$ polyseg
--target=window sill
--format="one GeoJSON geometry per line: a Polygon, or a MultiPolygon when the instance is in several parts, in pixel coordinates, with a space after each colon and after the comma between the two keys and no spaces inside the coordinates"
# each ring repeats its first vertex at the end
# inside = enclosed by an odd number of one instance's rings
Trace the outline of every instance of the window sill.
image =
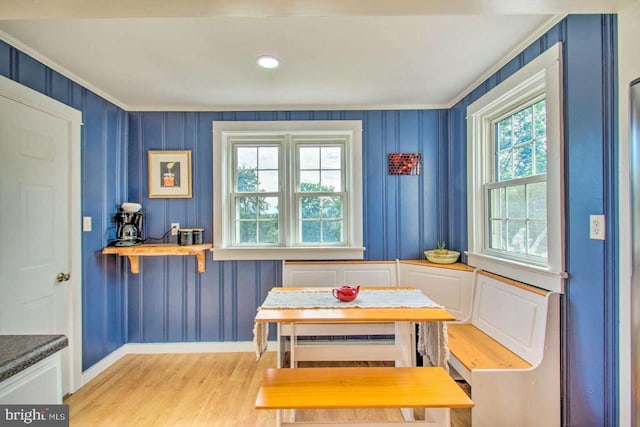
{"type": "Polygon", "coordinates": [[[565,272],[555,272],[545,268],[525,264],[510,260],[495,257],[478,253],[466,252],[468,265],[493,273],[541,288],[555,292],[564,293],[564,284],[568,274],[565,272]]]}
{"type": "Polygon", "coordinates": [[[365,247],[309,248],[311,247],[297,248],[214,248],[210,250],[213,252],[213,258],[215,261],[234,260],[351,260],[355,259],[360,260],[364,258],[365,247]]]}

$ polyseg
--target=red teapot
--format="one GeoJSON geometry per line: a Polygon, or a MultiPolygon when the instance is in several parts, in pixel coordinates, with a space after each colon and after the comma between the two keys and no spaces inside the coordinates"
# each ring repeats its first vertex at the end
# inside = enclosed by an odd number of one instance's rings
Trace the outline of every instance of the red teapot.
{"type": "Polygon", "coordinates": [[[354,300],[357,296],[359,292],[360,286],[354,287],[348,285],[344,285],[339,288],[334,288],[332,291],[333,296],[337,299],[344,302],[349,302],[354,300]]]}

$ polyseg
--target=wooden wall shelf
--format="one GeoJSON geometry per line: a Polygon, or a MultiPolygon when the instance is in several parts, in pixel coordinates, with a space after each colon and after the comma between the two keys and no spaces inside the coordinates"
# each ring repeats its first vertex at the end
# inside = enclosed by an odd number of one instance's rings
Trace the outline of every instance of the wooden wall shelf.
{"type": "Polygon", "coordinates": [[[205,256],[205,252],[211,249],[213,245],[209,243],[204,244],[187,246],[180,246],[176,244],[145,244],[133,246],[123,247],[110,246],[103,249],[101,254],[114,254],[129,257],[131,273],[135,274],[139,274],[139,256],[161,256],[176,255],[180,256],[191,255],[195,256],[197,261],[198,272],[204,273],[206,269],[205,256]]]}

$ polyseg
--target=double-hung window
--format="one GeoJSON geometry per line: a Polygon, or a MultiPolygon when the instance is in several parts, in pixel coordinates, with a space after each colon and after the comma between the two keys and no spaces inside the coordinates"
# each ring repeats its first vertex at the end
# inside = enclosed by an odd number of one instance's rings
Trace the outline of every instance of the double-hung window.
{"type": "Polygon", "coordinates": [[[561,45],[557,44],[545,52],[472,104],[467,108],[469,190],[468,194],[469,242],[468,260],[471,265],[547,289],[562,291],[564,275],[563,189],[561,99],[561,45]]]}
{"type": "Polygon", "coordinates": [[[214,122],[214,259],[358,259],[363,257],[362,231],[361,121],[285,121],[281,122],[214,122]]]}
{"type": "Polygon", "coordinates": [[[493,155],[492,170],[492,179],[484,184],[484,196],[488,206],[487,252],[533,264],[544,266],[547,262],[546,175],[546,111],[544,93],[531,100],[523,103],[516,112],[509,111],[506,116],[493,121],[491,125],[492,132],[491,137],[493,155]]]}

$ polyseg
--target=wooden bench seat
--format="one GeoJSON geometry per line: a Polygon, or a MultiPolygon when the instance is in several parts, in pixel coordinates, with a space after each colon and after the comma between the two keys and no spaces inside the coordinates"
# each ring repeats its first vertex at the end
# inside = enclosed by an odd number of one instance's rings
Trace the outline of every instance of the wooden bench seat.
{"type": "Polygon", "coordinates": [[[429,426],[449,426],[449,408],[468,408],[473,406],[473,402],[441,367],[423,368],[371,367],[333,367],[331,368],[293,368],[267,369],[255,403],[256,409],[331,409],[356,408],[435,408],[444,410],[431,419],[427,418],[422,424],[429,426]]]}
{"type": "Polygon", "coordinates": [[[450,350],[455,356],[468,370],[479,369],[527,369],[533,366],[522,358],[471,324],[448,324],[448,342],[450,350]]]}

